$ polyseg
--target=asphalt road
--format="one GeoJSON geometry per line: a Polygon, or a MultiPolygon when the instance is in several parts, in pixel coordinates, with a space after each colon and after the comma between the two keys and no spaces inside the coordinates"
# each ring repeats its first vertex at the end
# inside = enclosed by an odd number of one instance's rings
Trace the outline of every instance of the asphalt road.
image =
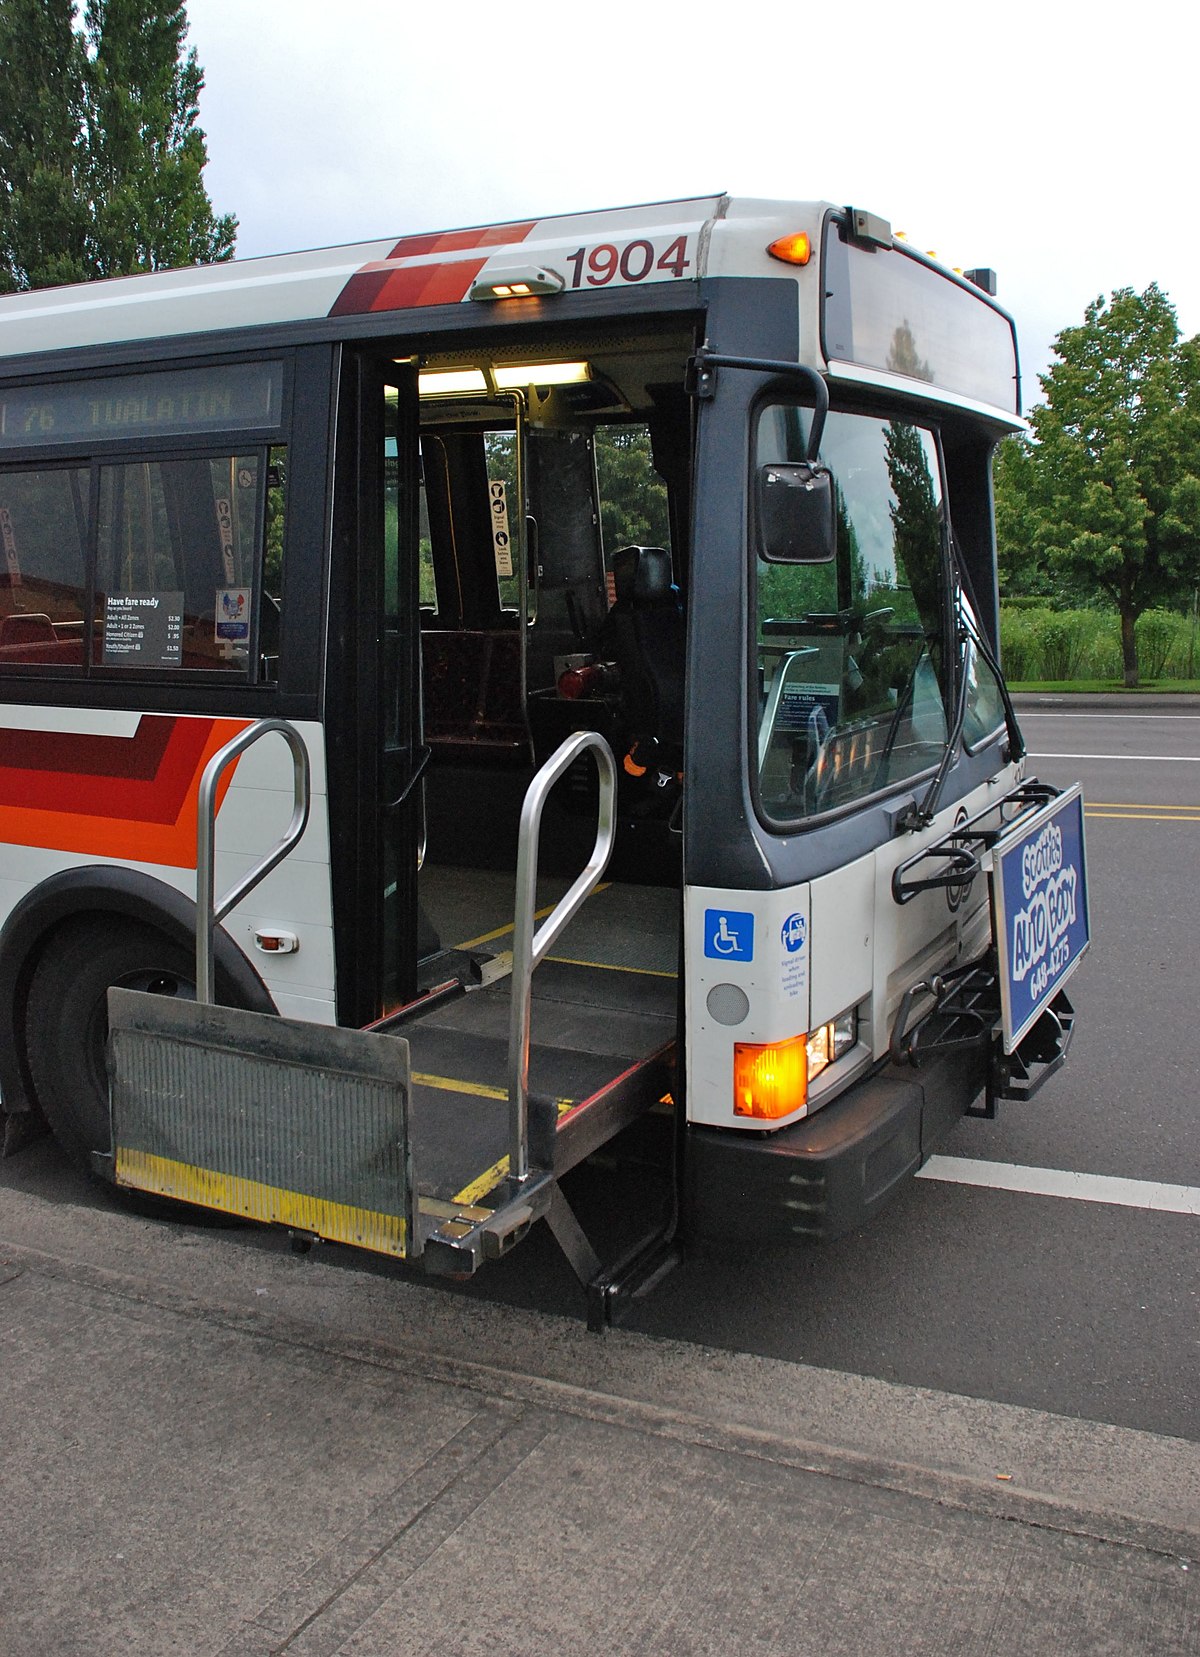
{"type": "MultiPolygon", "coordinates": [[[[624,1319],[629,1329],[1198,1441],[1200,1433],[1200,1216],[924,1179],[912,1182],[872,1227],[831,1245],[800,1251],[725,1252],[687,1259],[624,1319]]],[[[1200,1188],[1195,1077],[1200,1069],[1196,986],[1200,955],[1200,900],[1192,877],[1200,844],[1200,704],[1066,705],[1046,700],[1022,708],[1032,773],[1061,784],[1082,779],[1086,800],[1094,946],[1071,986],[1079,1017],[1075,1047],[1065,1069],[1030,1105],[1004,1104],[997,1122],[964,1121],[943,1150],[967,1159],[1200,1188]]],[[[547,1236],[536,1237],[452,1296],[579,1314],[577,1286],[547,1236]]],[[[65,1167],[53,1146],[42,1143],[0,1167],[0,1187],[51,1194],[84,1206],[105,1204],[65,1167]]],[[[630,1205],[628,1190],[592,1173],[578,1197],[584,1214],[630,1205]]],[[[350,1274],[385,1276],[397,1267],[328,1248],[321,1260],[350,1274]]],[[[247,1251],[280,1252],[287,1240],[247,1230],[236,1234],[247,1251]]]]}
{"type": "MultiPolygon", "coordinates": [[[[871,1229],[799,1256],[687,1265],[635,1314],[639,1328],[794,1358],[845,1370],[1189,1438],[1200,1439],[1200,1216],[916,1180],[871,1229]]],[[[1070,987],[1079,1021],[1069,1062],[1030,1104],[1002,1103],[997,1121],[964,1120],[942,1150],[961,1157],[1200,1188],[1200,1018],[1200,894],[1194,877],[1200,848],[1200,705],[1105,705],[1031,699],[1021,709],[1031,773],[1060,785],[1083,782],[1094,944],[1070,987]]]]}

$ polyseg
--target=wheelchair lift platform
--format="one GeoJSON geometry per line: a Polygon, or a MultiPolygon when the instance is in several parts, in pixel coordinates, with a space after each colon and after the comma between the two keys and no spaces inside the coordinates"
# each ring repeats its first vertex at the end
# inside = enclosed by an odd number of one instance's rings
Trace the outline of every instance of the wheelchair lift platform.
{"type": "Polygon", "coordinates": [[[323,1238],[422,1263],[432,1273],[463,1278],[509,1250],[543,1216],[588,1292],[591,1325],[606,1322],[612,1300],[670,1246],[673,1214],[658,1222],[621,1270],[607,1273],[563,1197],[559,1180],[575,1166],[672,1093],[678,986],[675,972],[634,962],[649,908],[677,921],[679,893],[599,886],[612,848],[615,765],[603,739],[584,731],[569,739],[532,782],[523,815],[515,922],[488,937],[497,943],[511,929],[513,947],[490,957],[463,945],[446,956],[456,970],[407,1007],[367,1030],[343,1029],[217,1006],[202,997],[212,975],[199,961],[202,938],[211,951],[211,925],[245,892],[245,881],[198,927],[198,1000],[190,1002],[116,988],[109,992],[109,1062],[113,1131],[110,1177],[118,1184],[290,1228],[302,1244],[323,1238]],[[593,751],[602,777],[600,823],[592,859],[539,928],[534,914],[540,805],[556,779],[585,748],[593,751]],[[564,928],[595,891],[576,955],[549,954],[564,928]]]}

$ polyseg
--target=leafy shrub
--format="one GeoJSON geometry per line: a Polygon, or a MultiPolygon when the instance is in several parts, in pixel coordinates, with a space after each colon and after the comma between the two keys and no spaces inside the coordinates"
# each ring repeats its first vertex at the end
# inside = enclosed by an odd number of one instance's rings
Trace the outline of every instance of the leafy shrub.
{"type": "Polygon", "coordinates": [[[1039,677],[1041,657],[1032,611],[1024,608],[1016,609],[1006,602],[1001,606],[1000,625],[1000,645],[1001,661],[1006,677],[1012,680],[1027,680],[1039,677]]]}
{"type": "Polygon", "coordinates": [[[1179,677],[1186,672],[1190,629],[1190,620],[1163,609],[1155,609],[1146,612],[1138,619],[1135,630],[1136,645],[1140,678],[1155,680],[1168,676],[1179,677]]]}
{"type": "MultiPolygon", "coordinates": [[[[1043,600],[1033,603],[1004,600],[1001,609],[1001,659],[1007,677],[1013,681],[1121,681],[1123,672],[1119,616],[1114,611],[1102,609],[1055,609],[1043,600]]],[[[1193,677],[1200,666],[1200,641],[1194,636],[1192,619],[1161,608],[1146,612],[1137,622],[1136,635],[1140,678],[1146,682],[1193,677]]]]}

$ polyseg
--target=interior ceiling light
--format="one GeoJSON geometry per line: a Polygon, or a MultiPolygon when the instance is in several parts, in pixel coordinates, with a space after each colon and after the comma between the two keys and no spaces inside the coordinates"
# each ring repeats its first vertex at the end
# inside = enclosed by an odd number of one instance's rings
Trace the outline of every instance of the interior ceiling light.
{"type": "Polygon", "coordinates": [[[484,372],[477,368],[444,370],[424,370],[419,375],[419,394],[424,397],[442,394],[487,393],[489,389],[484,372]]]}
{"type": "Polygon", "coordinates": [[[494,380],[499,389],[516,389],[533,385],[547,386],[584,383],[592,378],[589,362],[563,362],[505,365],[494,368],[494,380]]]}

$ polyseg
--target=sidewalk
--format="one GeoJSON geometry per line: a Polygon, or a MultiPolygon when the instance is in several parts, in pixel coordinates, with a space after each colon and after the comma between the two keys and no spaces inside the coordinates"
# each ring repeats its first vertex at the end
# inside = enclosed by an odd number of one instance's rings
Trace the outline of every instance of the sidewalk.
{"type": "Polygon", "coordinates": [[[1126,713],[1174,711],[1179,714],[1194,714],[1200,706],[1200,694],[1192,692],[1150,692],[1135,690],[1131,691],[1079,692],[1033,691],[1013,692],[1012,699],[1019,716],[1022,711],[1083,711],[1106,712],[1120,711],[1126,713]]]}
{"type": "Polygon", "coordinates": [[[0,1367],[6,1403],[0,1498],[0,1650],[15,1657],[116,1654],[458,1654],[795,1653],[825,1657],[928,1654],[1200,1653],[1200,1484],[1200,1446],[778,1362],[655,1341],[473,1301],[362,1265],[334,1248],[300,1260],[276,1237],[169,1226],[11,1188],[0,1190],[0,1367]]]}

